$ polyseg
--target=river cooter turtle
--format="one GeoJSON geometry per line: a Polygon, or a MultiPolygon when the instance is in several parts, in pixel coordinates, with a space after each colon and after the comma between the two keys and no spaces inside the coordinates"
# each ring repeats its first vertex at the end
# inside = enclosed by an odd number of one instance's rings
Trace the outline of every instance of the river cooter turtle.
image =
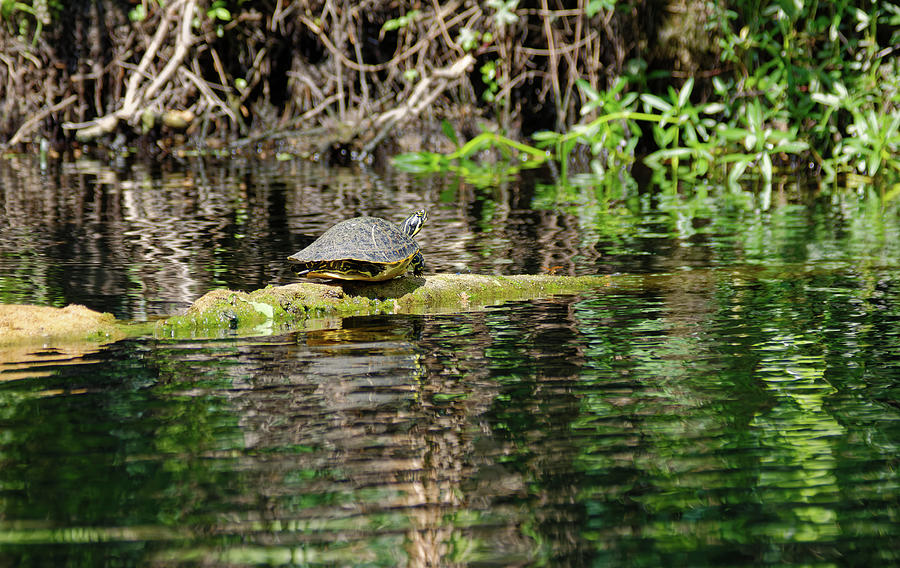
{"type": "Polygon", "coordinates": [[[417,276],[423,273],[425,266],[419,247],[413,237],[419,232],[427,217],[426,210],[418,210],[398,225],[380,218],[364,216],[345,220],[332,227],[304,249],[288,257],[299,276],[347,280],[382,281],[403,275],[409,269],[417,276]]]}

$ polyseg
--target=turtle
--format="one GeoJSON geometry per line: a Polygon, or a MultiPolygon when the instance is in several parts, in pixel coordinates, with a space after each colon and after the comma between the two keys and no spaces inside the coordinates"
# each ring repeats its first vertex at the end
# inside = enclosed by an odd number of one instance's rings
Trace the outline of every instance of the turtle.
{"type": "Polygon", "coordinates": [[[418,210],[398,224],[376,217],[365,216],[348,219],[333,226],[307,247],[288,257],[293,264],[298,276],[347,280],[374,281],[384,281],[405,274],[409,268],[417,277],[423,273],[425,265],[419,246],[413,238],[420,230],[427,217],[426,210],[418,210]]]}

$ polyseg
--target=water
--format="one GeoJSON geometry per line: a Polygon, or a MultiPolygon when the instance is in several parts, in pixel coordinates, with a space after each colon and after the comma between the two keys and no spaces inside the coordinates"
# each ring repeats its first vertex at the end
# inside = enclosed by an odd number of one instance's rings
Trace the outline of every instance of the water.
{"type": "Polygon", "coordinates": [[[623,211],[597,202],[532,209],[543,190],[532,182],[486,193],[439,179],[424,183],[399,177],[280,164],[233,164],[191,172],[117,172],[4,173],[5,211],[0,227],[0,290],[3,300],[60,305],[74,300],[136,320],[170,313],[217,284],[246,289],[292,279],[281,260],[334,220],[364,211],[402,218],[409,209],[428,207],[429,221],[420,238],[431,270],[518,273],[555,267],[566,274],[629,272],[608,287],[584,295],[514,303],[450,315],[356,317],[281,336],[190,341],[129,340],[107,345],[0,346],[0,561],[5,565],[128,566],[132,565],[625,566],[892,565],[900,561],[900,340],[896,209],[870,209],[871,202],[780,203],[769,212],[750,208],[737,197],[705,201],[651,199],[623,211]]]}

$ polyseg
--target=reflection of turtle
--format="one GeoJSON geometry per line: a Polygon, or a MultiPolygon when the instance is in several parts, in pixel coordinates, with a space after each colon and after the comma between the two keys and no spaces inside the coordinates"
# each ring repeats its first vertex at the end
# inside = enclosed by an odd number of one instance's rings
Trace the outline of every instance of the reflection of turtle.
{"type": "Polygon", "coordinates": [[[376,217],[357,217],[342,222],[332,227],[306,248],[288,257],[299,276],[350,280],[383,281],[402,275],[411,267],[414,275],[422,275],[425,266],[419,247],[413,238],[420,230],[427,216],[425,210],[420,210],[411,215],[400,225],[376,217]]]}

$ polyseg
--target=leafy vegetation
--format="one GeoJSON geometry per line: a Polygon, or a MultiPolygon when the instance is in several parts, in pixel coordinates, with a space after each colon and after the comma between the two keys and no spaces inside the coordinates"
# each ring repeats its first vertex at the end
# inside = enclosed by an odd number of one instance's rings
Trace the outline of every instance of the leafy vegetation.
{"type": "Polygon", "coordinates": [[[260,148],[260,142],[300,138],[302,132],[316,139],[307,146],[277,149],[287,155],[371,157],[379,147],[424,150],[396,158],[397,165],[412,171],[454,171],[485,185],[529,167],[546,166],[575,191],[626,183],[640,162],[663,184],[713,179],[735,190],[749,184],[769,190],[780,175],[811,171],[829,186],[878,186],[889,197],[898,193],[900,132],[900,1],[849,0],[842,2],[747,0],[650,3],[631,0],[590,0],[575,10],[560,0],[493,0],[459,5],[377,1],[363,5],[339,1],[261,0],[146,0],[125,5],[109,0],[62,2],[58,0],[0,0],[0,130],[4,147],[45,142],[59,152],[73,141],[102,144],[117,137],[166,137],[196,153],[213,148],[260,148]],[[448,145],[435,136],[400,138],[442,123],[448,145]],[[182,120],[166,122],[171,110],[182,120]]]}
{"type": "Polygon", "coordinates": [[[28,1],[8,0],[0,0],[0,20],[8,22],[20,38],[31,36],[30,42],[32,46],[36,45],[44,26],[50,24],[53,14],[58,14],[62,6],[59,0],[32,0],[28,1]]]}
{"type": "MultiPolygon", "coordinates": [[[[720,179],[734,189],[754,178],[769,192],[777,172],[790,174],[808,168],[821,173],[825,183],[849,186],[874,185],[885,188],[888,199],[900,192],[900,67],[895,54],[900,44],[900,7],[892,3],[757,2],[741,0],[711,4],[707,28],[715,40],[719,65],[703,85],[693,76],[681,80],[671,76],[661,94],[649,88],[645,66],[638,60],[632,67],[641,72],[617,77],[607,90],[598,89],[582,77],[575,80],[582,103],[577,121],[562,131],[537,131],[523,156],[511,166],[519,169],[523,163],[537,165],[535,149],[545,149],[556,166],[561,184],[585,187],[603,185],[607,175],[628,176],[639,156],[659,180],[720,179]],[[587,156],[587,167],[574,176],[569,173],[575,156],[587,156]]],[[[480,167],[458,151],[437,157],[427,152],[399,156],[394,162],[401,168],[419,170],[427,163],[431,168],[469,172],[480,167]]],[[[498,134],[476,136],[478,150],[488,141],[506,155],[512,147],[498,134]]],[[[592,1],[587,8],[593,12],[611,8],[592,1]]],[[[512,14],[515,3],[496,3],[512,14]]],[[[487,92],[504,91],[502,83],[487,92]]]]}

